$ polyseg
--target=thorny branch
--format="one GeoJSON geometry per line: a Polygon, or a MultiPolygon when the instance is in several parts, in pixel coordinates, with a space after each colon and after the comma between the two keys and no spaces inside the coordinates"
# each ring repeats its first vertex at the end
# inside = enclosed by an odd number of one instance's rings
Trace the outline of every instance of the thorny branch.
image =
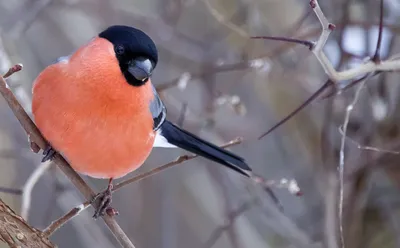
{"type": "MultiPolygon", "coordinates": [[[[22,69],[22,65],[16,65],[9,69],[9,70],[4,76],[0,77],[0,92],[8,104],[14,114],[24,129],[28,136],[31,143],[32,150],[38,152],[40,147],[43,151],[48,146],[48,142],[44,138],[28,115],[9,88],[5,80],[14,73],[19,71],[22,69]]],[[[66,160],[60,154],[55,154],[53,160],[70,180],[80,192],[84,195],[87,200],[91,200],[95,195],[95,193],[75,171],[70,166],[66,160]]],[[[135,247],[113,217],[105,215],[103,219],[110,230],[121,245],[126,248],[133,248],[135,247]]]]}
{"type": "MultiPolygon", "coordinates": [[[[315,56],[319,61],[324,70],[329,77],[331,79],[335,82],[354,79],[365,74],[374,72],[379,71],[394,71],[400,69],[400,61],[394,56],[385,61],[380,61],[380,63],[370,60],[354,68],[339,72],[335,70],[333,66],[326,56],[322,50],[328,38],[330,33],[334,30],[335,26],[333,24],[329,23],[327,19],[320,8],[317,0],[311,0],[310,4],[321,23],[323,30],[313,50],[312,50],[315,56]]],[[[380,32],[382,32],[383,22],[383,17],[381,17],[380,32]]],[[[381,38],[379,38],[377,49],[380,49],[381,38]]],[[[382,9],[384,4],[381,4],[382,9]]],[[[383,14],[383,11],[380,12],[383,14]]]]}
{"type": "MultiPolygon", "coordinates": [[[[319,62],[330,79],[330,85],[323,84],[315,93],[302,104],[266,132],[262,134],[259,138],[260,139],[273,131],[295,115],[321,95],[328,86],[336,86],[338,88],[337,84],[339,81],[352,80],[348,85],[344,87],[341,91],[343,91],[357,84],[365,79],[369,75],[375,75],[384,71],[394,71],[400,69],[400,61],[397,54],[385,61],[380,61],[380,50],[382,38],[383,20],[383,1],[381,1],[381,7],[379,27],[379,36],[376,51],[373,59],[366,61],[358,66],[344,71],[338,72],[326,56],[323,50],[331,32],[337,27],[328,21],[321,9],[317,0],[310,0],[310,6],[318,18],[322,27],[322,31],[319,38],[315,44],[313,42],[305,40],[282,37],[259,36],[251,37],[257,39],[276,40],[299,44],[307,46],[312,52],[319,62]]],[[[333,91],[323,98],[326,98],[338,92],[333,91]]]]}
{"type": "MultiPolygon", "coordinates": [[[[372,59],[365,60],[363,63],[354,68],[338,72],[333,66],[326,56],[323,50],[331,32],[335,29],[335,25],[331,24],[327,19],[321,9],[317,0],[310,0],[310,6],[319,20],[322,27],[322,31],[315,45],[311,41],[280,37],[258,36],[252,38],[284,41],[289,42],[296,43],[307,46],[312,52],[323,68],[329,79],[328,81],[336,86],[337,82],[347,80],[353,80],[341,90],[347,89],[357,84],[361,83],[356,92],[353,100],[347,107],[343,125],[339,157],[339,164],[338,168],[339,172],[339,203],[338,205],[339,227],[341,247],[344,247],[343,224],[344,166],[344,153],[347,128],[349,121],[351,112],[359,97],[359,95],[367,80],[373,76],[384,71],[392,71],[400,69],[400,61],[397,54],[385,61],[381,61],[380,50],[382,41],[383,19],[383,0],[380,1],[380,11],[379,32],[377,44],[375,53],[372,59]]],[[[291,118],[320,95],[328,86],[326,82],[322,87],[295,110],[276,124],[260,137],[260,139],[268,134],[291,118]]],[[[372,147],[362,147],[363,149],[381,151],[372,147]]],[[[330,92],[329,96],[333,94],[330,92]]],[[[360,144],[358,147],[361,148],[360,144]]]]}

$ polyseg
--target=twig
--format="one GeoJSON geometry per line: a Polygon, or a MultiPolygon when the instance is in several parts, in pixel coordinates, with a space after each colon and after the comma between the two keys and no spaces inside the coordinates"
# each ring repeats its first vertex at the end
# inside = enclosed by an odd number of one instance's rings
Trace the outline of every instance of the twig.
{"type": "Polygon", "coordinates": [[[52,163],[50,161],[46,161],[48,162],[42,163],[35,169],[33,173],[31,173],[25,184],[23,188],[22,200],[21,209],[21,216],[26,220],[28,220],[28,216],[30,208],[32,191],[34,187],[44,173],[48,170],[52,163]]]}
{"type": "MultiPolygon", "coordinates": [[[[371,60],[354,68],[338,72],[333,66],[323,51],[323,47],[324,47],[328,39],[330,34],[336,27],[335,25],[330,23],[325,16],[320,7],[317,0],[310,0],[310,5],[314,12],[318,18],[322,26],[322,31],[319,38],[314,46],[312,50],[313,53],[320,63],[323,68],[325,72],[331,80],[335,82],[347,80],[351,80],[358,77],[368,73],[379,71],[394,71],[400,69],[400,60],[396,59],[393,57],[385,61],[380,61],[380,63],[376,63],[371,60]]],[[[302,45],[308,44],[308,41],[298,40],[292,40],[293,42],[298,43],[305,43],[302,45]]],[[[382,21],[380,24],[380,29],[384,27],[382,21]]],[[[276,38],[279,40],[282,40],[281,36],[276,38]]],[[[284,38],[289,41],[289,38],[284,38]]],[[[378,41],[378,44],[382,43],[378,41]]]]}
{"type": "Polygon", "coordinates": [[[326,177],[324,182],[326,185],[326,189],[324,193],[324,202],[325,210],[324,223],[325,221],[324,230],[325,242],[327,248],[338,248],[338,240],[337,235],[338,227],[337,229],[338,223],[337,205],[338,201],[338,182],[336,173],[334,171],[330,172],[329,170],[326,177]]]}
{"type": "Polygon", "coordinates": [[[310,15],[312,12],[312,10],[311,9],[307,7],[307,9],[304,13],[303,16],[300,17],[298,21],[295,22],[295,26],[294,24],[287,33],[288,34],[293,35],[297,33],[306,20],[310,15]]]}
{"type": "MultiPolygon", "coordinates": [[[[4,77],[0,77],[0,92],[16,117],[27,134],[30,141],[34,143],[38,147],[43,150],[48,147],[48,143],[41,134],[36,126],[8,87],[4,77]]],[[[85,182],[71,167],[65,159],[59,154],[55,154],[53,160],[59,167],[74,185],[84,196],[87,200],[91,200],[96,194],[85,182]]],[[[133,244],[118,224],[113,217],[106,215],[102,217],[108,227],[120,244],[125,248],[135,248],[133,244]]],[[[8,77],[18,70],[14,69],[22,69],[22,66],[17,65],[10,69],[4,76],[8,77]]]]}
{"type": "Polygon", "coordinates": [[[381,73],[380,71],[375,71],[377,72],[373,72],[371,76],[371,74],[366,74],[363,76],[357,79],[352,81],[342,88],[331,92],[323,97],[323,99],[325,99],[337,94],[338,94],[347,90],[348,89],[353,87],[361,82],[362,82],[368,77],[372,77],[381,73]]]}
{"type": "MultiPolygon", "coordinates": [[[[137,182],[141,180],[159,173],[160,172],[170,168],[176,165],[182,164],[182,163],[193,159],[199,156],[195,155],[182,155],[184,156],[179,156],[177,159],[166,164],[156,168],[148,172],[147,172],[126,180],[115,185],[113,189],[113,192],[118,190],[130,184],[137,182]]],[[[221,146],[223,148],[225,148],[239,144],[242,142],[242,138],[237,138],[221,146]]]]}
{"type": "Polygon", "coordinates": [[[0,192],[3,193],[18,195],[22,195],[22,191],[21,189],[17,189],[5,187],[0,187],[0,192]]]}
{"type": "MultiPolygon", "coordinates": [[[[317,0],[311,0],[310,5],[322,25],[322,31],[318,40],[314,45],[311,41],[281,37],[259,36],[251,37],[257,39],[262,39],[277,40],[301,44],[307,46],[313,53],[320,63],[326,73],[330,79],[309,98],[291,113],[277,123],[266,132],[261,135],[258,139],[261,139],[279,127],[294,116],[313,101],[320,95],[321,95],[326,88],[336,82],[348,79],[353,79],[359,76],[364,75],[362,78],[355,80],[347,85],[345,89],[352,87],[366,78],[371,72],[377,74],[380,69],[373,67],[377,67],[383,63],[377,64],[371,60],[360,66],[346,71],[338,72],[336,71],[331,63],[327,58],[323,51],[323,49],[328,39],[330,34],[336,27],[327,20],[320,7],[317,0]]],[[[323,98],[330,97],[337,92],[333,91],[323,98]]],[[[381,38],[379,38],[377,49],[380,49],[381,38]]],[[[397,69],[400,69],[400,59],[397,64],[397,69]]],[[[383,27],[383,22],[380,22],[380,27],[383,27]]],[[[398,62],[395,60],[391,62],[398,62]]],[[[391,68],[386,70],[392,70],[391,68]]],[[[388,61],[384,63],[389,63],[388,61]]]]}
{"type": "Polygon", "coordinates": [[[368,76],[358,87],[356,91],[355,95],[351,103],[347,106],[344,120],[343,125],[343,132],[341,140],[340,150],[339,157],[339,164],[338,168],[339,174],[339,202],[338,207],[339,223],[339,227],[341,247],[345,246],[344,242],[343,225],[343,212],[344,190],[344,176],[345,154],[345,145],[347,129],[350,118],[351,113],[353,109],[359,98],[360,93],[369,78],[368,76]]]}
{"type": "Polygon", "coordinates": [[[258,198],[254,198],[243,203],[235,210],[229,213],[229,217],[226,221],[226,223],[216,228],[212,233],[209,238],[205,243],[204,248],[209,248],[213,247],[218,240],[226,230],[228,230],[233,223],[237,220],[237,218],[247,211],[258,202],[258,198]]]}
{"type": "Polygon", "coordinates": [[[370,151],[386,153],[393,154],[400,154],[400,151],[389,150],[376,147],[370,146],[366,146],[362,145],[358,142],[348,136],[345,135],[343,131],[343,127],[341,125],[339,128],[340,135],[345,136],[347,140],[348,140],[352,143],[357,146],[358,149],[362,150],[366,150],[370,151]]]}
{"type": "MultiPolygon", "coordinates": [[[[220,186],[223,199],[224,199],[224,215],[226,219],[230,219],[233,210],[232,207],[232,200],[228,192],[230,187],[227,182],[227,178],[222,176],[221,171],[218,170],[214,167],[209,167],[208,170],[211,177],[213,177],[215,182],[220,186]]],[[[240,243],[240,239],[238,235],[238,231],[236,227],[235,222],[231,221],[230,220],[230,225],[227,229],[226,231],[230,241],[232,248],[239,248],[241,247],[240,243]]]]}
{"type": "Polygon", "coordinates": [[[48,227],[43,230],[43,234],[45,237],[49,237],[63,225],[74,217],[78,215],[84,210],[91,205],[88,203],[84,203],[74,208],[69,212],[60,218],[52,222],[48,227]]]}
{"type": "MultiPolygon", "coordinates": [[[[327,19],[323,13],[319,5],[317,0],[311,0],[310,5],[318,18],[322,26],[322,32],[313,50],[312,50],[315,56],[319,61],[325,72],[329,77],[331,79],[335,82],[347,80],[350,80],[368,73],[379,71],[392,71],[400,69],[400,60],[392,58],[385,61],[381,61],[380,63],[376,63],[371,60],[354,68],[339,72],[335,70],[333,66],[329,60],[323,52],[323,48],[331,32],[335,29],[335,25],[329,23],[327,19]]],[[[380,26],[384,26],[381,23],[380,26]]],[[[379,40],[377,44],[380,44],[379,40]]]]}
{"type": "MultiPolygon", "coordinates": [[[[134,183],[161,172],[172,167],[193,159],[199,156],[196,155],[184,155],[179,157],[173,161],[158,167],[150,171],[143,173],[132,178],[126,180],[115,185],[112,190],[114,192],[130,184],[134,183]]],[[[73,218],[81,213],[81,211],[76,211],[75,209],[80,207],[78,206],[72,210],[62,217],[54,222],[48,227],[44,230],[54,230],[47,232],[51,234],[58,229],[67,222],[73,218]],[[71,212],[74,213],[75,214],[71,214],[71,212]]],[[[221,147],[226,148],[238,144],[242,142],[242,138],[237,138],[233,140],[221,146],[221,147]]],[[[87,201],[80,205],[81,206],[86,206],[90,205],[90,201],[87,201]]]]}
{"type": "Polygon", "coordinates": [[[234,24],[228,20],[216,9],[210,4],[209,0],[203,0],[210,13],[211,13],[216,20],[227,27],[241,36],[246,38],[249,37],[249,36],[245,30],[238,26],[234,24]]]}
{"type": "Polygon", "coordinates": [[[290,113],[285,117],[278,122],[267,131],[261,135],[258,139],[261,139],[279,127],[290,119],[306,107],[310,104],[319,96],[330,86],[332,85],[332,81],[331,80],[327,80],[320,88],[307,99],[298,107],[290,113]]]}
{"type": "Polygon", "coordinates": [[[379,30],[377,44],[375,53],[372,59],[375,63],[379,63],[381,59],[380,52],[381,45],[382,41],[383,25],[383,10],[384,6],[383,4],[383,0],[380,0],[380,13],[379,30]]]}
{"type": "MultiPolygon", "coordinates": [[[[233,224],[236,220],[239,217],[257,203],[259,203],[259,197],[254,198],[245,202],[241,205],[235,210],[229,213],[228,218],[225,224],[220,226],[214,230],[208,240],[205,244],[204,248],[211,248],[224,232],[228,230],[233,224]]],[[[266,180],[256,176],[255,175],[253,179],[263,186],[265,190],[269,193],[275,203],[278,207],[278,209],[282,210],[282,206],[279,200],[271,190],[272,187],[277,188],[283,188],[288,189],[289,192],[296,195],[302,195],[296,181],[294,180],[289,180],[284,178],[278,181],[272,180],[266,180]]]]}
{"type": "Polygon", "coordinates": [[[187,109],[188,104],[185,101],[182,105],[182,107],[177,122],[176,122],[179,127],[183,127],[184,122],[185,120],[187,109]]]}
{"type": "Polygon", "coordinates": [[[314,45],[314,43],[310,41],[298,39],[292,38],[283,37],[269,36],[252,36],[251,39],[260,39],[273,40],[282,41],[286,42],[295,43],[306,46],[307,47],[311,50],[313,49],[314,45]]]}
{"type": "Polygon", "coordinates": [[[22,70],[23,66],[22,64],[19,64],[15,65],[10,68],[9,69],[3,76],[4,79],[6,79],[15,73],[21,70],[22,70]]]}
{"type": "Polygon", "coordinates": [[[48,248],[52,248],[57,247],[49,241],[47,237],[43,236],[41,231],[37,230],[29,225],[23,218],[19,216],[8,206],[0,199],[0,242],[2,241],[6,243],[11,247],[15,248],[20,247],[27,247],[48,248]]]}
{"type": "MultiPolygon", "coordinates": [[[[230,71],[243,70],[247,69],[252,68],[252,62],[257,61],[262,59],[271,58],[277,55],[281,54],[288,49],[294,46],[295,43],[285,43],[273,50],[262,54],[251,60],[240,61],[235,63],[218,65],[215,66],[206,71],[202,71],[199,73],[189,73],[187,72],[180,76],[174,79],[160,84],[156,88],[158,92],[161,92],[179,85],[179,82],[186,82],[190,79],[198,78],[204,76],[205,74],[220,73],[230,71]],[[185,78],[187,80],[181,80],[185,78]]],[[[356,25],[364,27],[370,27],[378,24],[369,22],[368,22],[353,21],[345,23],[338,23],[335,28],[343,28],[348,25],[356,25]]],[[[300,35],[300,39],[304,39],[308,37],[316,35],[318,32],[318,30],[314,28],[310,29],[307,33],[300,35]]],[[[398,25],[387,24],[383,26],[395,32],[400,29],[398,25]]],[[[357,75],[363,75],[364,73],[363,71],[357,75]]]]}

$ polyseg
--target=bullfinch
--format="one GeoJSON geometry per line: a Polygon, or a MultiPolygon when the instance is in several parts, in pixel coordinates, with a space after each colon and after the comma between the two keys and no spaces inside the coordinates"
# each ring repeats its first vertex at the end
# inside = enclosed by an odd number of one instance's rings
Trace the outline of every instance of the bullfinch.
{"type": "Polygon", "coordinates": [[[224,149],[218,147],[180,128],[166,119],[167,112],[150,79],[158,61],[157,47],[150,37],[141,30],[129,26],[115,25],[107,28],[72,54],[47,67],[39,74],[34,83],[32,110],[35,123],[50,145],[44,152],[43,161],[50,160],[56,151],[61,152],[70,163],[73,169],[82,174],[95,178],[109,179],[108,187],[101,195],[101,203],[94,216],[96,218],[110,211],[112,180],[124,176],[140,167],[148,157],[153,147],[180,148],[211,160],[227,167],[245,176],[251,177],[251,169],[242,158],[224,149]]]}

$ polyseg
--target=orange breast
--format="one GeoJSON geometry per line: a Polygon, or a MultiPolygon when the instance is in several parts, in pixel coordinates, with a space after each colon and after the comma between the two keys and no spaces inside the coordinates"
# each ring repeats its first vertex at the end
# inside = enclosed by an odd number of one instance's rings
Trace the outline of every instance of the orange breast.
{"type": "Polygon", "coordinates": [[[141,166],[151,152],[155,136],[152,117],[149,108],[149,104],[153,97],[150,79],[144,86],[136,87],[128,84],[120,71],[114,52],[112,44],[103,38],[96,38],[87,45],[78,50],[68,61],[49,66],[39,75],[34,84],[32,109],[35,122],[42,133],[55,149],[62,153],[77,172],[98,178],[116,178],[121,177],[141,166]]]}

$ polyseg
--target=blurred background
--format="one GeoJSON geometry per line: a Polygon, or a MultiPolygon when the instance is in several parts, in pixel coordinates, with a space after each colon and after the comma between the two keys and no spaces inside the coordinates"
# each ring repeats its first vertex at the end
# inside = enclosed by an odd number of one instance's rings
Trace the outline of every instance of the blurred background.
{"type": "MultiPolygon", "coordinates": [[[[183,123],[183,127],[219,145],[240,136],[245,141],[229,149],[246,158],[255,171],[267,179],[296,179],[305,195],[297,197],[282,189],[273,189],[284,209],[280,211],[276,203],[257,186],[233,172],[200,157],[129,186],[114,194],[113,205],[121,214],[115,218],[138,248],[273,247],[338,247],[338,167],[341,136],[338,129],[343,123],[346,106],[354,99],[354,87],[328,99],[318,99],[283,126],[261,140],[256,139],[270,127],[298,106],[328,80],[317,60],[306,47],[275,41],[251,40],[248,36],[261,35],[296,37],[315,41],[320,33],[320,25],[306,0],[31,0],[1,0],[0,5],[0,67],[3,74],[12,64],[23,63],[25,69],[9,79],[10,86],[26,110],[30,112],[32,82],[41,70],[61,56],[68,55],[109,25],[126,24],[142,29],[153,38],[158,47],[160,59],[152,80],[167,106],[170,121],[183,123]]],[[[350,118],[345,153],[345,171],[343,213],[343,231],[347,247],[400,247],[400,196],[398,190],[400,185],[399,154],[383,150],[400,151],[399,135],[400,101],[399,75],[395,73],[382,73],[368,81],[350,118]],[[361,149],[357,146],[376,146],[380,151],[361,149]]],[[[342,70],[355,66],[374,53],[378,36],[379,0],[321,0],[320,5],[326,15],[337,27],[324,50],[335,67],[342,70]]],[[[24,132],[4,101],[0,97],[0,187],[21,189],[32,172],[38,167],[41,156],[31,152],[24,132]]],[[[85,200],[56,167],[52,165],[33,188],[28,222],[39,230],[85,200]]],[[[89,208],[53,235],[50,239],[60,247],[119,247],[102,220],[92,220],[93,209],[89,208]]],[[[399,30],[400,0],[385,0],[382,56],[395,55],[399,50],[399,30]]],[[[156,148],[142,167],[127,177],[155,168],[182,155],[184,151],[156,148]]],[[[17,212],[21,212],[21,195],[0,193],[0,197],[17,212]]],[[[98,192],[106,187],[107,181],[84,178],[98,192]]]]}

